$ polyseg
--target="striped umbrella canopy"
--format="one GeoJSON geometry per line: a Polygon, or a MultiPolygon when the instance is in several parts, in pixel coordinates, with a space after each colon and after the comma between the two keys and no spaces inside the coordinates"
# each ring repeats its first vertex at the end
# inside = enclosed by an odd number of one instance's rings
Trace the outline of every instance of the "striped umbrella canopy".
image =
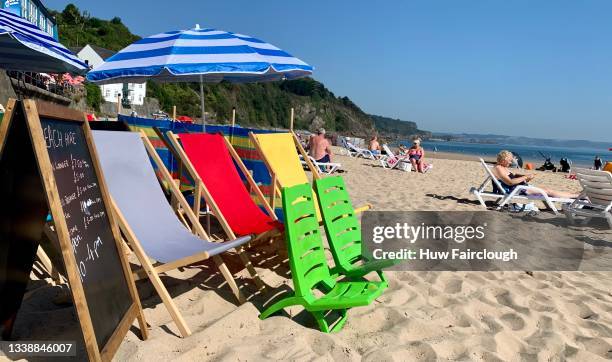
{"type": "Polygon", "coordinates": [[[131,83],[139,83],[150,79],[163,82],[200,82],[200,87],[202,106],[202,117],[204,121],[204,100],[202,83],[226,81],[239,83],[269,81],[300,78],[312,74],[313,68],[301,60],[274,46],[252,37],[235,33],[212,29],[202,29],[196,25],[195,29],[168,32],[148,37],[135,42],[108,59],[87,74],[88,80],[101,84],[126,82],[131,83]]]}
{"type": "Polygon", "coordinates": [[[29,72],[67,73],[84,74],[89,67],[76,57],[73,53],[52,37],[28,21],[8,11],[0,9],[0,68],[8,70],[15,70],[29,72]]]}

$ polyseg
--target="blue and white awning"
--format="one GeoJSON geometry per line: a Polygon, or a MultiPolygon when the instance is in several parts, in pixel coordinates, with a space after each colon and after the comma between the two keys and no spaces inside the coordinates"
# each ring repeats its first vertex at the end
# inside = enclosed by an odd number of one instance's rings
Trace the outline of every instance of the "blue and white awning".
{"type": "Polygon", "coordinates": [[[88,80],[101,84],[125,82],[132,83],[144,82],[149,79],[165,82],[218,82],[224,80],[235,82],[248,82],[271,81],[283,79],[294,79],[312,74],[313,67],[272,45],[245,35],[211,29],[196,29],[162,33],[139,40],[114,55],[88,73],[88,80]]]}
{"type": "Polygon", "coordinates": [[[82,74],[86,72],[88,68],[86,64],[80,60],[69,50],[48,34],[26,20],[10,12],[0,9],[0,68],[10,70],[16,70],[30,72],[63,73],[71,73],[82,74]]]}

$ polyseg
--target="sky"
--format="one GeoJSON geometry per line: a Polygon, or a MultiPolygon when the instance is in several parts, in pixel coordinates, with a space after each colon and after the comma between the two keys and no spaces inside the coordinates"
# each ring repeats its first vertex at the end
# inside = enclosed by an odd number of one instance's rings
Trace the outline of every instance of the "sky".
{"type": "Polygon", "coordinates": [[[48,8],[60,10],[71,2],[96,17],[107,19],[119,16],[132,32],[143,37],[163,32],[200,26],[247,34],[275,45],[315,67],[313,76],[338,96],[348,96],[366,112],[416,122],[421,129],[440,132],[486,133],[548,138],[612,141],[612,2],[607,0],[397,0],[380,2],[353,0],[301,1],[253,0],[215,1],[191,0],[170,1],[140,0],[121,1],[77,0],[42,0],[48,8]]]}

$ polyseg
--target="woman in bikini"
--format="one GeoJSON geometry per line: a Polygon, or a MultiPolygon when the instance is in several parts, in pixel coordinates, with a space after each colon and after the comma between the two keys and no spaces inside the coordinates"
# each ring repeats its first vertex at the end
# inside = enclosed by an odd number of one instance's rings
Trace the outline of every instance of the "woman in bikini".
{"type": "MultiPolygon", "coordinates": [[[[492,170],[494,175],[499,181],[501,185],[508,194],[515,188],[520,185],[528,185],[528,182],[532,180],[535,176],[534,174],[523,175],[513,174],[509,169],[514,159],[513,155],[510,151],[504,150],[498,153],[496,166],[492,170]]],[[[539,188],[542,190],[550,197],[557,198],[568,198],[572,199],[578,197],[578,194],[559,191],[543,188],[539,188]]],[[[521,194],[536,194],[537,192],[530,190],[522,190],[521,194]]],[[[495,183],[493,188],[496,188],[495,183]]]]}
{"type": "Polygon", "coordinates": [[[414,139],[413,144],[408,151],[408,156],[410,161],[413,169],[423,174],[424,170],[424,159],[425,153],[423,148],[421,147],[419,139],[414,139]]]}

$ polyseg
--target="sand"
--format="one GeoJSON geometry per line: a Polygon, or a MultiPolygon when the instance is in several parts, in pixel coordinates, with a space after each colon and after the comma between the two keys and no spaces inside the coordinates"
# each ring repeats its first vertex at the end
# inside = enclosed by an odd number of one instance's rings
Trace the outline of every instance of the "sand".
{"type": "MultiPolygon", "coordinates": [[[[612,359],[612,272],[387,272],[390,288],[370,306],[351,309],[344,329],[338,333],[326,334],[319,332],[310,316],[299,308],[289,309],[293,319],[281,314],[260,322],[258,316],[263,304],[275,292],[287,290],[291,284],[288,265],[270,254],[252,257],[271,295],[252,295],[253,284],[241,268],[237,257],[226,257],[232,270],[239,273],[239,282],[250,300],[239,307],[220,277],[209,263],[171,272],[163,279],[194,333],[188,338],[179,338],[174,324],[148,282],[138,282],[147,320],[151,325],[150,340],[139,341],[136,327],[129,332],[116,355],[117,361],[156,360],[195,361],[209,360],[220,361],[298,360],[379,361],[432,361],[437,360],[500,361],[536,360],[547,361],[596,361],[612,359]]],[[[355,206],[370,202],[376,210],[457,210],[472,211],[482,208],[467,191],[483,181],[484,173],[479,164],[472,160],[433,159],[434,169],[426,174],[408,173],[380,168],[375,162],[338,155],[335,160],[342,163],[346,182],[355,206]]],[[[15,331],[16,335],[67,339],[78,335],[72,308],[55,306],[50,300],[59,288],[42,285],[37,289],[21,310],[15,331]],[[41,325],[40,320],[50,321],[41,325]]],[[[533,184],[570,191],[580,191],[578,183],[560,174],[538,172],[533,184]]],[[[612,234],[599,229],[587,231],[608,240],[607,248],[612,247],[612,234]]],[[[543,213],[547,219],[555,220],[549,213],[543,213]]]]}

